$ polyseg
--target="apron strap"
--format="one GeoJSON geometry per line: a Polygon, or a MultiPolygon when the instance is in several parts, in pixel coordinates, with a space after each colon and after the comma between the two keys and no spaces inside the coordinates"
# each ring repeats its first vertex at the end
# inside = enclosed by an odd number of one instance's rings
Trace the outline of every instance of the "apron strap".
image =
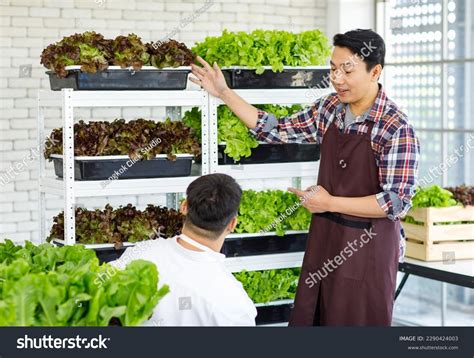
{"type": "Polygon", "coordinates": [[[369,230],[372,226],[371,222],[360,221],[347,219],[342,217],[340,214],[331,212],[323,212],[325,213],[320,213],[312,214],[319,217],[325,218],[332,221],[344,226],[360,229],[365,229],[369,230]]]}
{"type": "Polygon", "coordinates": [[[369,139],[371,139],[371,135],[373,128],[375,124],[375,122],[371,120],[369,120],[367,124],[367,129],[368,127],[366,134],[367,135],[369,139]]]}

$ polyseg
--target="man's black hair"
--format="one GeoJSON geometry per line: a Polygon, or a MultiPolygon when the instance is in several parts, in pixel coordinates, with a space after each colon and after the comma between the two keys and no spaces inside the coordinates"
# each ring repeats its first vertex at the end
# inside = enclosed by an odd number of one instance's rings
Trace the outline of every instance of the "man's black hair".
{"type": "Polygon", "coordinates": [[[186,192],[187,198],[188,209],[186,217],[186,224],[191,224],[191,229],[195,231],[200,231],[205,230],[201,234],[209,234],[210,238],[216,238],[220,236],[230,222],[238,213],[242,193],[242,189],[232,177],[224,174],[208,174],[200,177],[192,182],[188,187],[186,192]]]}
{"type": "Polygon", "coordinates": [[[355,54],[365,62],[367,71],[372,70],[378,63],[384,68],[385,54],[385,43],[382,37],[371,29],[355,29],[342,34],[336,34],[333,39],[333,45],[350,49],[353,54],[355,54]]]}

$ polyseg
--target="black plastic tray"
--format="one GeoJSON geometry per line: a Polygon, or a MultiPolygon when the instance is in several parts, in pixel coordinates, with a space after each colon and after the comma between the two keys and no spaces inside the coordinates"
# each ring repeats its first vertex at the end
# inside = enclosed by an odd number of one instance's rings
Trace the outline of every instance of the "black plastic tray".
{"type": "MultiPolygon", "coordinates": [[[[191,173],[192,157],[179,157],[174,161],[169,160],[165,157],[159,157],[148,160],[144,160],[136,162],[132,165],[128,166],[129,158],[123,159],[86,159],[88,160],[75,159],[75,180],[81,181],[86,180],[115,180],[114,173],[119,173],[120,168],[127,168],[122,173],[116,176],[119,180],[126,179],[160,178],[167,177],[178,177],[189,176],[191,173]]],[[[63,178],[63,165],[62,158],[53,157],[55,173],[59,178],[63,178]]]]}
{"type": "Polygon", "coordinates": [[[318,161],[320,158],[320,146],[317,144],[298,144],[294,143],[288,144],[272,144],[262,143],[256,148],[252,149],[252,153],[250,157],[242,157],[239,161],[235,161],[234,159],[227,156],[224,152],[226,146],[223,144],[218,145],[218,164],[221,165],[249,164],[259,164],[278,163],[297,162],[318,161]]]}
{"type": "Polygon", "coordinates": [[[112,247],[110,248],[94,248],[93,250],[95,251],[100,263],[107,263],[116,260],[120,258],[127,248],[128,247],[123,247],[119,249],[116,249],[112,247]]]}
{"type": "MultiPolygon", "coordinates": [[[[105,247],[90,248],[88,249],[94,250],[101,264],[113,261],[119,259],[126,249],[132,246],[122,246],[121,248],[117,249],[114,247],[109,247],[103,248],[105,247]]],[[[52,244],[53,244],[60,247],[64,246],[64,243],[53,240],[52,244]]]]}
{"type": "Polygon", "coordinates": [[[306,88],[310,87],[325,88],[329,88],[329,69],[324,68],[320,69],[308,68],[297,68],[293,69],[285,69],[281,72],[274,72],[270,69],[265,69],[262,74],[256,74],[255,70],[247,69],[222,69],[224,76],[229,87],[235,89],[270,89],[293,88],[306,88]]]}
{"type": "Polygon", "coordinates": [[[49,76],[51,90],[56,91],[66,88],[71,88],[75,90],[185,90],[187,83],[187,77],[190,70],[149,70],[131,71],[128,69],[117,69],[101,71],[94,73],[87,73],[77,69],[68,71],[67,77],[63,78],[58,77],[52,70],[46,72],[49,76]]]}
{"type": "MultiPolygon", "coordinates": [[[[288,234],[283,237],[274,236],[243,238],[226,238],[221,252],[225,254],[227,257],[248,256],[277,253],[300,252],[305,250],[307,237],[307,233],[302,233],[300,234],[288,234]]],[[[116,250],[113,246],[109,248],[94,248],[98,257],[101,262],[109,262],[117,259],[122,255],[126,248],[126,246],[116,250]]]]}
{"type": "Polygon", "coordinates": [[[276,305],[262,306],[258,306],[257,311],[256,324],[259,325],[269,324],[284,323],[289,321],[290,315],[294,305],[292,302],[287,304],[276,305]]]}
{"type": "Polygon", "coordinates": [[[245,237],[236,238],[232,237],[226,238],[221,252],[228,257],[246,256],[250,256],[266,254],[271,254],[295,252],[300,252],[305,250],[308,233],[296,233],[294,234],[287,234],[284,236],[267,236],[245,237]]]}

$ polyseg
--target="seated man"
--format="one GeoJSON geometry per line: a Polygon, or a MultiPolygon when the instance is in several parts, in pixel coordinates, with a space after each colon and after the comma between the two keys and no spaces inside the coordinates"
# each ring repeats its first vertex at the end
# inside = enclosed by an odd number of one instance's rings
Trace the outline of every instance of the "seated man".
{"type": "Polygon", "coordinates": [[[232,177],[222,174],[213,174],[200,177],[191,183],[187,189],[187,199],[181,204],[181,209],[186,218],[181,235],[167,239],[160,238],[141,242],[125,251],[121,258],[110,264],[120,268],[136,259],[143,259],[155,263],[159,272],[159,285],[168,284],[171,290],[157,305],[151,318],[145,325],[176,326],[255,326],[256,309],[242,286],[225,267],[224,262],[225,256],[220,252],[226,236],[233,231],[237,223],[237,216],[242,190],[232,177]]]}

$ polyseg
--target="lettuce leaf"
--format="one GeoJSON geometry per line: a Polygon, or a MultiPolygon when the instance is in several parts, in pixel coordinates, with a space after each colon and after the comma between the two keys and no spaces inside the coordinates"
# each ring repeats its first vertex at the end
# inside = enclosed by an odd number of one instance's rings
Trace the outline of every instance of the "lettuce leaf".
{"type": "Polygon", "coordinates": [[[150,60],[150,55],[147,51],[146,45],[142,43],[141,38],[136,35],[132,33],[127,36],[118,36],[113,40],[112,44],[113,58],[112,62],[114,65],[118,65],[123,68],[132,66],[134,70],[140,70],[142,66],[146,64],[150,60]]]}
{"type": "Polygon", "coordinates": [[[64,77],[68,74],[64,67],[71,65],[81,65],[81,70],[85,72],[94,72],[106,69],[113,57],[113,50],[111,40],[105,39],[102,35],[93,31],[89,31],[81,34],[75,34],[64,38],[60,41],[47,47],[43,51],[41,55],[41,63],[47,68],[54,71],[60,77],[64,77]]]}
{"type": "Polygon", "coordinates": [[[169,40],[169,41],[154,43],[145,44],[150,57],[149,61],[151,65],[158,68],[171,67],[188,66],[194,62],[196,56],[187,48],[185,44],[174,40],[169,40]]]}

